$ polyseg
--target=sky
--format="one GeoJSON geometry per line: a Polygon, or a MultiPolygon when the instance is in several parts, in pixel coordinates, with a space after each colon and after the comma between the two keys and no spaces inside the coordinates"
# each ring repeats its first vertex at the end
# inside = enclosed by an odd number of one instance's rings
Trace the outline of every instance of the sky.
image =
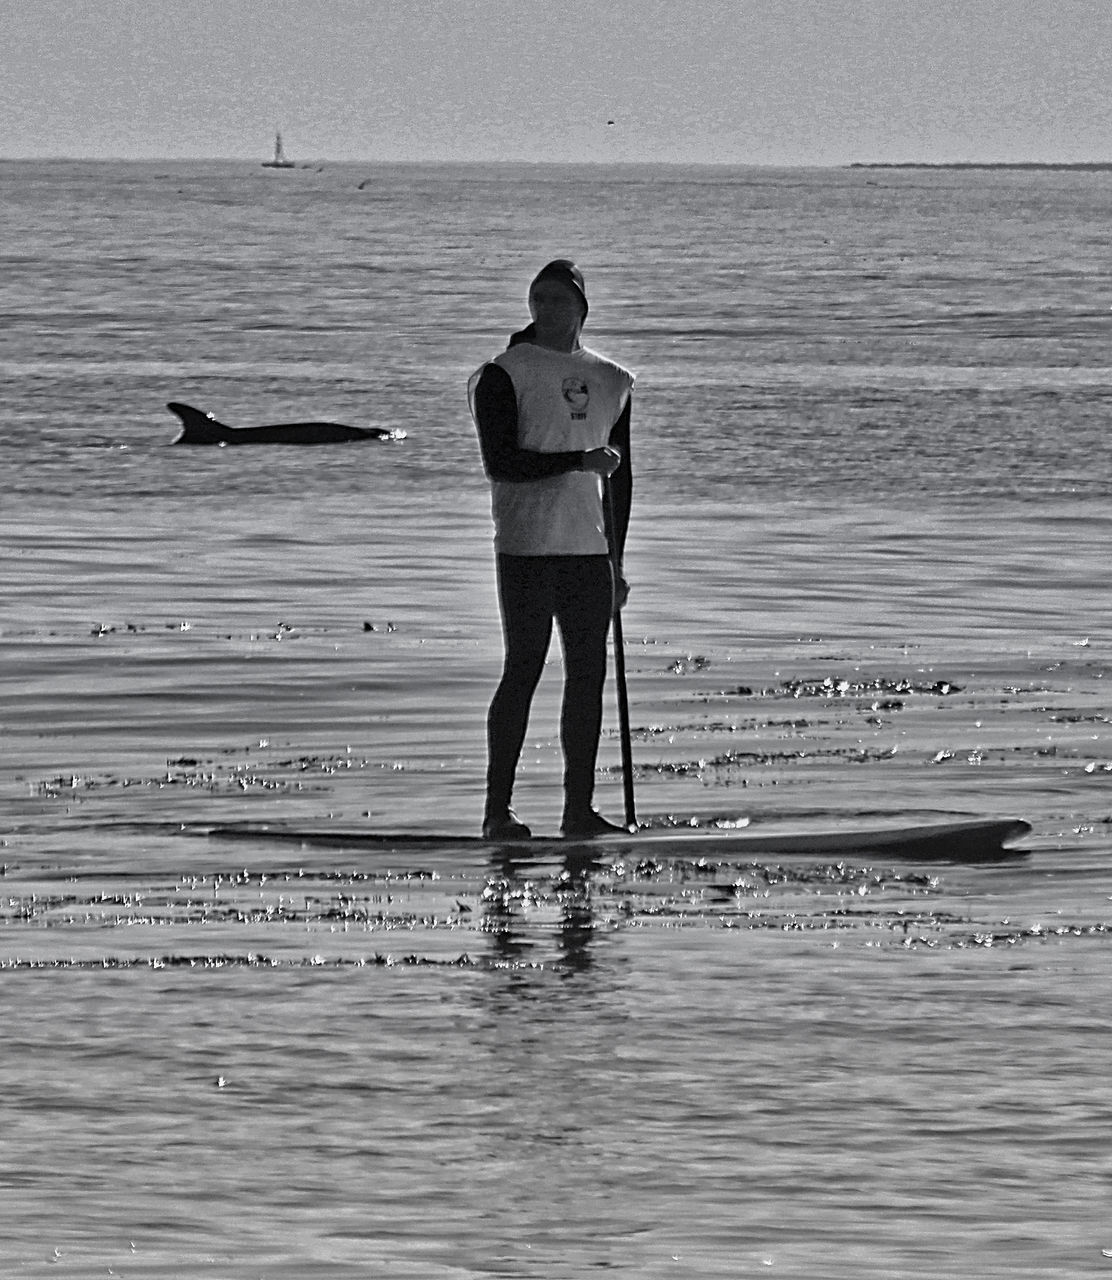
{"type": "Polygon", "coordinates": [[[858,161],[1112,161],[1112,0],[585,0],[91,0],[0,0],[0,157],[177,158],[267,158],[280,128],[292,160],[499,160],[834,165],[858,161]]]}

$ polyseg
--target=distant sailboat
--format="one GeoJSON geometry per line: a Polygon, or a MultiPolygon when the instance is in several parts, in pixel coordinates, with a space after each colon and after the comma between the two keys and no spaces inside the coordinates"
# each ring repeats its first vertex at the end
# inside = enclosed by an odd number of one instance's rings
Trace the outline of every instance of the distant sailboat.
{"type": "Polygon", "coordinates": [[[262,167],[281,169],[291,169],[295,167],[294,162],[287,159],[284,153],[281,132],[276,133],[274,154],[273,159],[268,161],[263,162],[262,167]]]}

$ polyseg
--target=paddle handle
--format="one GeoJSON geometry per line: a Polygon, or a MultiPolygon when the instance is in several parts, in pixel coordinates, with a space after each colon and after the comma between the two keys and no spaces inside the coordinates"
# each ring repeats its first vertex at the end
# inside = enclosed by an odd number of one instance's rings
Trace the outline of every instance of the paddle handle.
{"type": "MultiPolygon", "coordinates": [[[[637,828],[629,707],[625,665],[624,642],[620,608],[616,604],[612,619],[612,630],[622,767],[625,822],[628,828],[637,828]]],[[[620,578],[620,558],[617,543],[615,512],[610,482],[608,477],[603,483],[608,543],[615,589],[620,578]]]]}

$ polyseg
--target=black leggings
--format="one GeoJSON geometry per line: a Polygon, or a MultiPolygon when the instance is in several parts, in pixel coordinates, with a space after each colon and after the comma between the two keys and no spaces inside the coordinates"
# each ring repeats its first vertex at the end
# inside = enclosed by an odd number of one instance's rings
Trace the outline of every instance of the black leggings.
{"type": "Polygon", "coordinates": [[[607,664],[607,638],[613,607],[613,580],[610,560],[606,555],[528,556],[498,555],[497,572],[505,651],[503,674],[491,704],[488,719],[487,813],[497,812],[510,805],[515,772],[526,734],[531,702],[543,668],[555,620],[560,632],[564,656],[565,678],[561,720],[561,741],[564,757],[565,813],[580,814],[591,807],[607,664]]]}

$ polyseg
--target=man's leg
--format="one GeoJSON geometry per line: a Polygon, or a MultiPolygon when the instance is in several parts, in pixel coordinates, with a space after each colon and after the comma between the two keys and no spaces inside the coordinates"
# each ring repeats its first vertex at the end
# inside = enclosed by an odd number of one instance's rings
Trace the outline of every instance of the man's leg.
{"type": "Polygon", "coordinates": [[[545,558],[498,555],[498,586],[505,650],[502,676],[490,706],[487,725],[488,751],[487,793],[483,831],[488,834],[530,834],[512,815],[511,804],[515,773],[526,735],[532,698],[540,678],[551,637],[552,615],[545,558]]]}
{"type": "Polygon", "coordinates": [[[613,585],[611,566],[607,556],[563,557],[560,582],[554,601],[564,652],[565,682],[560,734],[565,758],[565,794],[563,827],[565,834],[588,835],[611,829],[592,809],[596,762],[603,714],[602,705],[607,666],[607,639],[612,615],[613,585]]]}

